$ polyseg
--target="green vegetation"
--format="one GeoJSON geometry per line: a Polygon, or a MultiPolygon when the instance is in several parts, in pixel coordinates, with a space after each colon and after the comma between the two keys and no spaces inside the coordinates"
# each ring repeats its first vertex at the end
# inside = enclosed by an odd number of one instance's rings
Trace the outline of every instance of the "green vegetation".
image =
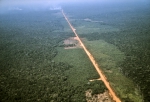
{"type": "Polygon", "coordinates": [[[88,88],[89,89],[93,90],[92,91],[92,95],[97,94],[99,94],[105,92],[107,90],[105,86],[102,81],[95,80],[95,81],[89,83],[88,88]]]}
{"type": "Polygon", "coordinates": [[[145,3],[141,3],[136,5],[131,3],[131,4],[118,5],[114,4],[113,6],[108,4],[104,4],[100,6],[94,6],[93,5],[91,9],[87,8],[93,4],[88,4],[88,6],[79,6],[75,8],[83,9],[78,11],[72,7],[72,9],[67,10],[71,16],[69,19],[73,19],[72,22],[73,26],[75,27],[77,32],[84,42],[89,50],[94,56],[108,78],[113,88],[124,101],[131,101],[140,102],[144,100],[144,102],[149,102],[150,100],[149,95],[150,97],[150,87],[149,89],[150,81],[150,75],[149,77],[150,69],[150,51],[149,53],[150,47],[150,34],[149,29],[150,23],[149,14],[149,7],[145,3]],[[100,21],[96,22],[85,21],[86,18],[91,19],[91,21],[100,21]]]}
{"type": "Polygon", "coordinates": [[[105,74],[111,85],[119,97],[120,96],[123,100],[127,100],[129,98],[130,100],[139,102],[142,101],[139,92],[135,87],[132,81],[125,77],[121,72],[120,65],[124,59],[125,57],[124,53],[121,52],[117,47],[112,44],[110,44],[102,40],[99,40],[89,41],[85,39],[83,39],[83,41],[89,50],[95,58],[96,60],[99,64],[105,74]]]}
{"type": "Polygon", "coordinates": [[[85,53],[83,49],[79,48],[73,49],[69,49],[59,48],[57,49],[59,53],[58,54],[54,59],[54,61],[58,62],[62,62],[67,63],[72,66],[74,66],[71,69],[66,72],[66,76],[67,74],[69,78],[67,79],[73,84],[71,85],[77,86],[88,83],[88,81],[92,79],[99,78],[99,76],[96,71],[92,64],[85,53]]]}
{"type": "MultiPolygon", "coordinates": [[[[82,48],[64,49],[64,40],[75,36],[72,32],[60,11],[42,11],[18,12],[14,11],[6,14],[0,14],[0,102],[35,102],[39,101],[64,102],[86,102],[85,91],[92,88],[93,94],[102,93],[107,90],[102,81],[97,81],[91,82],[88,80],[100,78],[99,77],[91,63],[82,48]]],[[[115,3],[113,5],[107,4],[92,4],[82,5],[75,4],[66,6],[65,3],[63,9],[68,16],[80,37],[99,64],[109,81],[114,90],[123,102],[149,102],[150,100],[150,75],[149,77],[150,69],[150,34],[149,25],[150,19],[149,6],[143,2],[139,4],[137,2],[135,7],[135,3],[125,4],[124,5],[115,3]],[[85,20],[86,18],[90,19],[89,21],[85,20]]]]}
{"type": "Polygon", "coordinates": [[[0,67],[1,65],[0,72],[0,102],[36,102],[40,101],[41,102],[45,101],[56,102],[85,102],[86,100],[85,95],[85,91],[89,89],[95,90],[95,93],[103,93],[106,88],[102,82],[98,83],[90,83],[89,80],[94,78],[99,78],[99,77],[88,58],[84,52],[82,48],[71,49],[65,50],[63,44],[63,40],[67,39],[74,36],[67,23],[60,13],[60,11],[41,11],[37,12],[30,12],[30,14],[26,12],[2,15],[0,15],[0,23],[1,21],[0,30],[0,67]]]}

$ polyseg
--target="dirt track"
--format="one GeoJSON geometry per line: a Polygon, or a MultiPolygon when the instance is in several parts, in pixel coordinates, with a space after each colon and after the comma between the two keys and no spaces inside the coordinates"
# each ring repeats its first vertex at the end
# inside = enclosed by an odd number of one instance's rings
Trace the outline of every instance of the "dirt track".
{"type": "Polygon", "coordinates": [[[62,9],[62,13],[69,25],[72,30],[77,38],[77,39],[80,43],[86,53],[94,66],[100,76],[101,80],[102,80],[109,91],[110,94],[114,101],[119,102],[121,102],[121,100],[117,97],[115,93],[111,87],[108,81],[107,80],[107,79],[100,69],[100,68],[94,58],[91,54],[86,48],[80,39],[78,35],[75,30],[76,30],[71,24],[66,16],[63,11],[62,9]]]}

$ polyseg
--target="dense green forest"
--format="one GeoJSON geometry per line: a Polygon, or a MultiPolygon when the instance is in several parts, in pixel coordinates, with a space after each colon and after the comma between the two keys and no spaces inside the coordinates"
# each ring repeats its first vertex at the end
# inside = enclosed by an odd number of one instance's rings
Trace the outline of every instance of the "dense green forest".
{"type": "MultiPolygon", "coordinates": [[[[144,102],[149,102],[150,100],[150,87],[149,89],[150,81],[150,75],[149,77],[150,69],[150,43],[149,45],[150,39],[150,15],[149,8],[148,4],[140,2],[142,3],[140,5],[137,3],[122,5],[116,5],[118,4],[110,5],[93,6],[89,6],[92,8],[88,8],[89,5],[84,7],[79,5],[77,8],[83,10],[81,11],[71,8],[73,9],[69,10],[68,11],[68,15],[73,15],[69,18],[72,19],[72,23],[77,29],[78,32],[80,37],[88,39],[88,41],[103,40],[107,42],[116,46],[121,51],[125,54],[125,57],[123,62],[119,64],[120,72],[122,73],[128,78],[134,81],[135,85],[141,92],[144,99],[144,102]],[[93,22],[89,23],[89,21],[84,21],[85,18],[92,19],[90,20],[97,21],[101,21],[94,24],[93,23],[93,22]],[[92,29],[94,30],[89,29],[88,31],[88,27],[94,25],[92,29]],[[116,28],[118,28],[113,31],[111,31],[112,27],[116,28]],[[101,29],[102,26],[105,30],[101,29]],[[81,14],[84,12],[84,15],[81,14]],[[105,8],[105,10],[103,9],[101,8],[105,8]],[[107,27],[107,26],[111,26],[111,27],[107,27]],[[94,28],[97,27],[97,29],[94,28]],[[81,31],[84,30],[83,32],[81,31]]],[[[67,6],[66,9],[67,10],[67,6]]]]}
{"type": "Polygon", "coordinates": [[[67,23],[63,17],[60,11],[36,11],[32,12],[13,12],[8,14],[4,14],[0,15],[0,102],[36,102],[38,101],[43,102],[43,101],[48,102],[82,102],[86,101],[85,91],[89,89],[93,90],[93,94],[103,93],[107,90],[104,85],[102,81],[89,82],[90,79],[95,79],[99,77],[92,65],[85,54],[82,49],[71,49],[68,51],[64,49],[63,44],[63,40],[64,40],[70,37],[74,37],[74,35],[70,29],[67,23]],[[79,58],[83,61],[78,60],[79,58]]]}

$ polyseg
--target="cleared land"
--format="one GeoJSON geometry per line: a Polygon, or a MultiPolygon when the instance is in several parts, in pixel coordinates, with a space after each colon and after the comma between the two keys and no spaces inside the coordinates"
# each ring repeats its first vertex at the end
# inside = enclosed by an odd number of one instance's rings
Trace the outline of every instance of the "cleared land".
{"type": "Polygon", "coordinates": [[[65,49],[70,49],[77,48],[81,48],[81,46],[77,39],[77,37],[71,37],[69,38],[64,40],[64,45],[65,49]]]}

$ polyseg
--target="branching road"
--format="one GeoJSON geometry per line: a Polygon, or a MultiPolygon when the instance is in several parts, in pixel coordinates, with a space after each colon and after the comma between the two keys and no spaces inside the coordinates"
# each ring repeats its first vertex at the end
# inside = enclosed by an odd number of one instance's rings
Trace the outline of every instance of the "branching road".
{"type": "Polygon", "coordinates": [[[77,38],[77,39],[81,45],[88,56],[90,60],[94,66],[100,76],[101,80],[102,80],[109,91],[110,94],[114,101],[119,102],[121,102],[121,100],[117,97],[115,93],[111,87],[108,81],[107,80],[107,79],[100,69],[100,68],[92,55],[87,49],[80,39],[78,35],[75,30],[76,30],[71,24],[70,22],[64,13],[62,9],[62,13],[69,25],[72,30],[77,38]]]}

